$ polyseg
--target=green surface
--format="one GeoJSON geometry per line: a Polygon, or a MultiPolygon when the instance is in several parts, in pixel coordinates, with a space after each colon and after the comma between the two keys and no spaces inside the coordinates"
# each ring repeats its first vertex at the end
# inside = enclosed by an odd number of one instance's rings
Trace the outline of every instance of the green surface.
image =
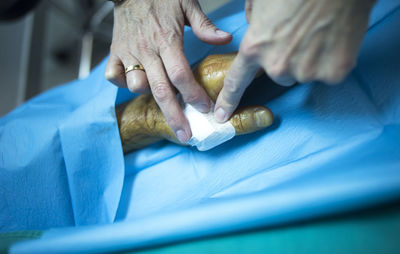
{"type": "Polygon", "coordinates": [[[344,216],[277,228],[267,229],[239,234],[183,243],[169,246],[132,253],[151,254],[155,253],[159,254],[202,253],[280,253],[369,253],[400,253],[400,205],[371,210],[344,216]]]}
{"type": "Polygon", "coordinates": [[[25,240],[28,240],[40,238],[43,232],[41,231],[17,231],[19,232],[0,233],[0,253],[7,253],[8,251],[9,245],[10,247],[12,243],[25,240]]]}
{"type": "MultiPolygon", "coordinates": [[[[153,254],[205,253],[284,253],[379,253],[400,253],[400,202],[393,205],[355,213],[312,221],[293,225],[240,233],[176,244],[162,247],[127,253],[153,254]]],[[[40,238],[42,231],[24,231],[0,234],[0,253],[5,253],[8,247],[14,242],[29,239],[40,238]]]]}

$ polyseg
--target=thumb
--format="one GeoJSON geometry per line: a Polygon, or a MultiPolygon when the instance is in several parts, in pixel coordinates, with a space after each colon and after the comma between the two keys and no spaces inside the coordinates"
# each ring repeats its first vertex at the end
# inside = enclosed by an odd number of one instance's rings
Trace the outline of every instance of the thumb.
{"type": "Polygon", "coordinates": [[[232,39],[232,34],[228,33],[217,28],[207,16],[203,12],[200,6],[197,1],[184,1],[187,3],[183,7],[186,14],[186,17],[192,28],[195,35],[201,40],[207,43],[217,45],[221,45],[229,43],[232,39]]]}

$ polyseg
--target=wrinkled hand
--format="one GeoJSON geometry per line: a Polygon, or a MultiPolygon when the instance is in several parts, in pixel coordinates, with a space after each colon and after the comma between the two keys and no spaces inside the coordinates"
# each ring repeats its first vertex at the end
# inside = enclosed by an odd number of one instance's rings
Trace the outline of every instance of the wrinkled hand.
{"type": "Polygon", "coordinates": [[[339,83],[354,66],[363,37],[367,27],[369,15],[375,0],[246,0],[246,14],[250,25],[242,41],[237,58],[234,61],[226,77],[223,88],[218,98],[215,109],[216,118],[222,122],[226,121],[237,106],[244,91],[260,67],[277,83],[283,85],[291,85],[297,82],[321,81],[331,84],[339,83]]]}
{"type": "Polygon", "coordinates": [[[183,51],[184,47],[182,39],[185,22],[192,27],[197,37],[205,42],[215,44],[224,44],[229,42],[232,38],[230,34],[217,29],[201,10],[197,0],[171,0],[167,1],[153,0],[126,0],[114,8],[114,24],[113,39],[105,75],[108,80],[121,87],[128,87],[132,92],[145,93],[151,91],[157,103],[161,109],[169,125],[180,141],[184,143],[190,139],[191,133],[189,125],[177,101],[174,87],[182,94],[184,101],[189,103],[202,112],[209,112],[210,102],[205,92],[195,80],[183,51]],[[125,75],[125,67],[140,64],[144,67],[145,72],[139,70],[131,71],[125,75]]]}

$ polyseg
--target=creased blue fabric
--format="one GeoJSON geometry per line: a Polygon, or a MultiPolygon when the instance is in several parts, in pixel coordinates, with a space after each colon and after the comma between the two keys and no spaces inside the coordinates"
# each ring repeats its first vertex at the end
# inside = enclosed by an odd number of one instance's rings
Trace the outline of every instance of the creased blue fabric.
{"type": "Polygon", "coordinates": [[[44,229],[61,226],[113,222],[118,204],[124,175],[123,155],[115,117],[114,106],[117,94],[117,88],[104,80],[105,61],[86,79],[75,81],[51,90],[36,97],[0,119],[0,231],[32,229],[44,229]]]}
{"type": "MultiPolygon", "coordinates": [[[[242,195],[279,188],[286,184],[292,185],[303,179],[310,181],[314,179],[311,175],[318,174],[326,176],[334,173],[328,167],[335,163],[341,163],[335,174],[341,169],[347,172],[357,165],[372,164],[376,169],[379,161],[385,164],[384,155],[376,146],[370,156],[356,160],[356,155],[371,150],[365,145],[379,138],[387,140],[384,144],[390,147],[388,156],[392,159],[393,167],[400,166],[399,141],[394,134],[398,128],[400,100],[400,76],[398,71],[400,67],[400,53],[397,46],[400,41],[400,35],[395,28],[400,24],[397,17],[399,2],[387,1],[379,1],[371,17],[370,29],[365,39],[358,62],[358,66],[341,85],[329,86],[319,83],[301,84],[291,89],[285,89],[261,79],[249,88],[246,97],[249,102],[265,103],[276,115],[276,123],[268,130],[236,138],[210,151],[202,152],[169,144],[157,144],[125,156],[126,175],[123,195],[117,216],[117,220],[132,219],[139,219],[150,214],[181,209],[208,202],[217,198],[238,197],[242,195]],[[272,98],[265,102],[266,97],[272,98]]],[[[236,39],[243,36],[246,26],[243,12],[221,19],[219,25],[228,24],[236,39]],[[242,24],[235,27],[231,24],[242,24]]],[[[205,55],[222,49],[205,45],[205,55]]],[[[369,179],[366,169],[365,178],[369,179]]]]}
{"type": "MultiPolygon", "coordinates": [[[[370,206],[400,198],[400,65],[400,32],[400,1],[378,1],[371,18],[370,27],[363,44],[356,69],[339,86],[328,86],[318,83],[301,84],[289,89],[276,86],[264,77],[257,80],[248,90],[243,103],[261,103],[267,105],[276,115],[276,123],[267,130],[239,137],[206,152],[165,142],[160,142],[122,157],[113,107],[115,101],[120,102],[130,97],[126,91],[115,89],[103,80],[104,63],[97,68],[87,80],[74,82],[41,95],[2,119],[0,123],[1,185],[1,198],[9,202],[1,210],[2,230],[10,227],[2,221],[15,216],[14,228],[53,227],[74,224],[79,225],[118,222],[109,225],[50,230],[42,240],[14,245],[13,252],[33,251],[72,252],[93,251],[98,252],[145,246],[263,226],[270,226],[370,206]],[[30,212],[34,215],[33,219],[21,218],[30,212]],[[17,183],[24,186],[13,192],[17,183]]],[[[195,64],[208,54],[235,51],[247,27],[242,10],[243,1],[236,1],[210,16],[220,27],[235,34],[231,45],[220,47],[210,46],[198,41],[189,30],[185,35],[185,50],[191,64],[195,64]]]]}

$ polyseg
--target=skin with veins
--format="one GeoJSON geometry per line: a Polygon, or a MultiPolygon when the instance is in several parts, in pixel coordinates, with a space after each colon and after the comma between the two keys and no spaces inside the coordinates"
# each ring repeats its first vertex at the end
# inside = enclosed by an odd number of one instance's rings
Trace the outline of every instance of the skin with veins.
{"type": "MultiPolygon", "coordinates": [[[[137,97],[129,102],[116,107],[116,112],[121,140],[123,147],[124,153],[141,148],[164,139],[171,141],[178,144],[185,145],[180,143],[167,123],[160,109],[151,94],[145,94],[137,97]]],[[[233,54],[213,55],[209,56],[202,61],[193,71],[194,76],[198,83],[203,86],[211,99],[215,101],[222,87],[225,76],[237,53],[231,53],[233,54]]],[[[241,135],[257,131],[265,128],[271,125],[273,121],[273,114],[269,109],[263,106],[251,106],[237,110],[229,120],[236,130],[236,135],[241,135]]]]}

